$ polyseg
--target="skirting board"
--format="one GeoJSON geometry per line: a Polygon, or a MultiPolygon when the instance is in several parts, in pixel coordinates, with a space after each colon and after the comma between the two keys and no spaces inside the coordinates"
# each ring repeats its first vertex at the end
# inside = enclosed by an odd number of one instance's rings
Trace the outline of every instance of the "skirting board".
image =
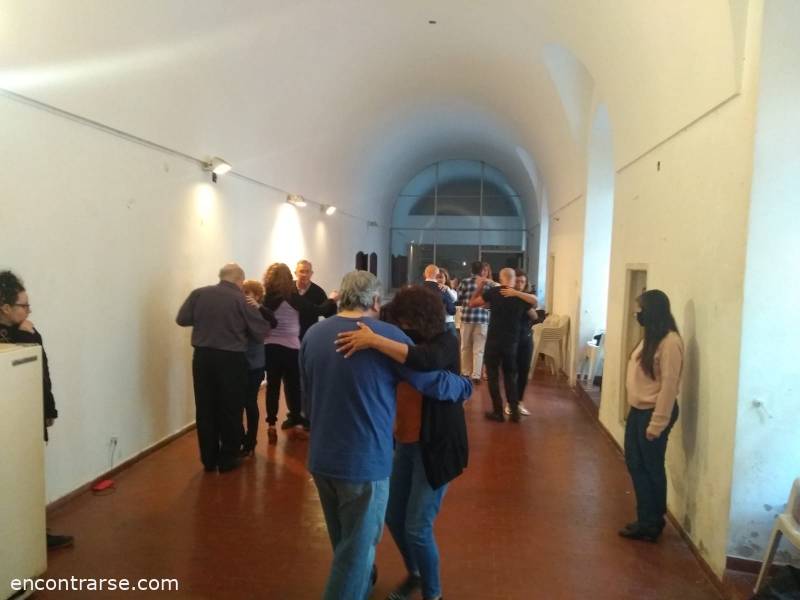
{"type": "Polygon", "coordinates": [[[196,423],[192,422],[177,431],[136,454],[113,468],[99,475],[93,479],[61,497],[49,503],[46,508],[48,517],[54,511],[78,496],[90,491],[93,484],[97,481],[110,478],[172,442],[186,433],[196,428],[196,423]]]}

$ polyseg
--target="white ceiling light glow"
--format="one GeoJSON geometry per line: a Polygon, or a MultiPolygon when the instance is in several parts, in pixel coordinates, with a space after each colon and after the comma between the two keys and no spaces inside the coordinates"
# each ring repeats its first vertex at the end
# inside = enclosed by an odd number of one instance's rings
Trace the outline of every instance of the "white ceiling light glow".
{"type": "Polygon", "coordinates": [[[337,210],[335,206],[331,205],[322,204],[320,207],[321,212],[324,212],[326,215],[331,216],[335,214],[336,210],[337,210]]]}

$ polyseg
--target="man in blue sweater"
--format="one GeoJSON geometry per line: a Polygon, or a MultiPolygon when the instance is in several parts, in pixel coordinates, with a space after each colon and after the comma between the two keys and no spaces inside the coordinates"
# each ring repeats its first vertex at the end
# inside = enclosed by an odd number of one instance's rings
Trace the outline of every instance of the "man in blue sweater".
{"type": "Polygon", "coordinates": [[[402,379],[427,396],[454,402],[468,398],[473,390],[469,380],[446,371],[415,372],[372,350],[359,352],[347,358],[336,350],[335,340],[340,332],[356,329],[359,320],[379,334],[407,344],[414,344],[401,330],[376,318],[380,307],[379,281],[367,271],[354,271],[344,276],[339,291],[340,314],[310,327],[302,342],[300,356],[301,379],[303,387],[304,411],[312,423],[308,466],[316,484],[334,552],[333,562],[323,598],[327,600],[365,600],[376,577],[373,568],[375,548],[381,536],[388,496],[393,452],[393,430],[396,408],[396,386],[402,379]]]}

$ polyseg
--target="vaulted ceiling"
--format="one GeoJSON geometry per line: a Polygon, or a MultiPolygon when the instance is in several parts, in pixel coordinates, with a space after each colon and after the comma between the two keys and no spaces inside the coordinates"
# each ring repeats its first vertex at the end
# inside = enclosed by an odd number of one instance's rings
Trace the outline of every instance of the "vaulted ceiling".
{"type": "Polygon", "coordinates": [[[195,156],[222,155],[239,172],[385,222],[397,193],[423,166],[444,158],[481,159],[503,170],[526,203],[529,225],[539,221],[538,199],[547,194],[552,209],[581,193],[585,182],[585,155],[592,114],[599,102],[607,105],[613,129],[614,161],[619,168],[736,92],[742,3],[738,0],[613,0],[495,0],[491,2],[399,0],[369,2],[354,0],[112,0],[1,0],[0,5],[0,86],[195,156]]]}

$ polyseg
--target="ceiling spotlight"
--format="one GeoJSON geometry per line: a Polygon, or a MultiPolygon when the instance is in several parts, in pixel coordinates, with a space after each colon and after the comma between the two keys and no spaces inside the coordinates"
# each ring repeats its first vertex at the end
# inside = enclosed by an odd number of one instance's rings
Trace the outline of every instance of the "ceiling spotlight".
{"type": "Polygon", "coordinates": [[[303,197],[299,195],[295,194],[289,194],[287,197],[287,202],[297,207],[304,207],[308,204],[303,197]]]}
{"type": "Polygon", "coordinates": [[[320,208],[321,212],[323,212],[327,215],[329,216],[333,215],[336,211],[337,210],[335,206],[323,204],[320,208]]]}
{"type": "Polygon", "coordinates": [[[220,157],[214,157],[209,161],[203,164],[203,170],[212,172],[212,181],[217,182],[217,175],[223,175],[229,172],[233,168],[230,164],[220,157]]]}

